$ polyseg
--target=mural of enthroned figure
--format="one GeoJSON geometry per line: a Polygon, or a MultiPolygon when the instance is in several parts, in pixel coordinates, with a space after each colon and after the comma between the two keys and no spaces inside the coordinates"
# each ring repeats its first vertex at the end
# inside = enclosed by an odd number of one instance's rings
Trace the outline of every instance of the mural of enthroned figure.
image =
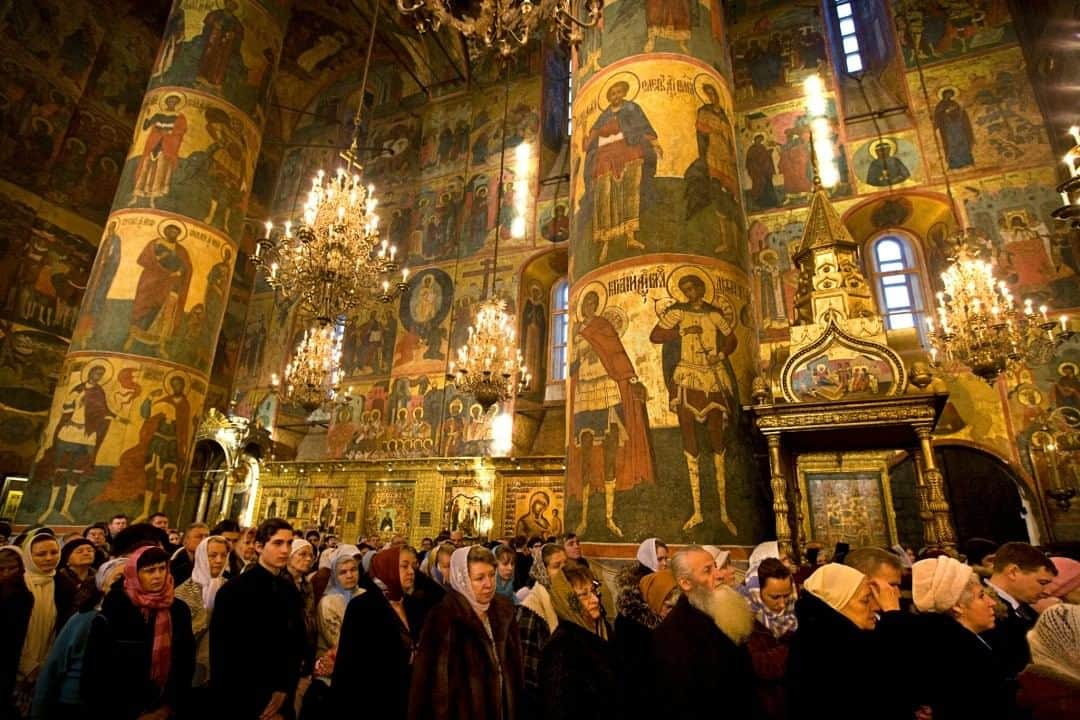
{"type": "Polygon", "coordinates": [[[605,499],[605,518],[608,531],[620,538],[623,533],[614,520],[616,490],[623,491],[655,480],[655,462],[648,430],[645,386],[640,383],[636,371],[617,330],[610,320],[599,313],[600,299],[597,292],[588,290],[580,300],[579,325],[575,338],[569,371],[573,413],[569,446],[570,484],[567,491],[572,495],[580,494],[582,503],[581,520],[576,530],[580,536],[587,530],[589,499],[592,492],[603,491],[605,499]]]}
{"type": "Polygon", "coordinates": [[[706,301],[707,283],[697,274],[689,273],[677,278],[677,289],[684,297],[662,311],[650,335],[651,342],[662,345],[664,375],[669,394],[669,406],[678,418],[689,477],[694,512],[683,526],[688,531],[704,522],[701,507],[700,457],[702,452],[697,435],[698,424],[704,426],[711,448],[722,522],[732,534],[737,534],[737,528],[728,515],[726,494],[725,439],[736,412],[738,391],[729,357],[738,346],[732,318],[727,317],[720,307],[706,301]]]}

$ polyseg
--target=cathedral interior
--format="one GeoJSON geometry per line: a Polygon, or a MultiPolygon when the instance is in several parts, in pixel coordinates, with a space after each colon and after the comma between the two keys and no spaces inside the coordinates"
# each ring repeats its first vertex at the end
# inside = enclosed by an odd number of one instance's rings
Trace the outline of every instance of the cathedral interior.
{"type": "MultiPolygon", "coordinates": [[[[1080,319],[1080,238],[1075,89],[1080,2],[1047,0],[609,0],[568,45],[541,27],[522,46],[488,48],[450,24],[424,28],[390,0],[13,0],[0,4],[0,516],[16,523],[78,528],[121,512],[136,520],[163,509],[176,526],[236,516],[245,526],[272,516],[346,537],[404,534],[414,545],[446,528],[485,538],[577,532],[596,555],[626,558],[645,537],[744,548],[773,537],[797,552],[811,544],[953,546],[971,537],[1050,543],[1080,540],[1080,319]],[[265,260],[285,222],[307,223],[307,191],[345,163],[377,200],[378,230],[402,282],[355,297],[341,271],[329,278],[321,310],[295,292],[306,276],[265,260]],[[461,378],[478,311],[489,299],[503,302],[503,340],[525,367],[493,401],[461,378]],[[318,402],[303,396],[297,350],[317,335],[335,347],[318,402]]],[[[371,276],[370,257],[324,257],[371,276]]]]}

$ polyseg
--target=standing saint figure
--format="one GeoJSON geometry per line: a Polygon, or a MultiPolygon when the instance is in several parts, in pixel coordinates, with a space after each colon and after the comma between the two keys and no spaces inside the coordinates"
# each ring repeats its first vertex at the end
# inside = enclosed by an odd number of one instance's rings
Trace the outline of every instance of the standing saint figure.
{"type": "Polygon", "coordinates": [[[956,169],[974,165],[972,149],[975,140],[973,131],[967,111],[955,100],[956,91],[951,88],[944,88],[940,94],[940,100],[933,111],[933,121],[935,129],[939,133],[949,168],[956,169]]]}
{"type": "Polygon", "coordinates": [[[662,38],[677,42],[683,53],[689,54],[688,44],[690,40],[692,23],[691,12],[691,0],[646,0],[645,5],[647,32],[647,39],[644,52],[649,53],[653,52],[657,39],[662,38]]]}
{"type": "Polygon", "coordinates": [[[223,84],[234,56],[239,52],[244,35],[244,26],[235,14],[238,7],[236,0],[225,0],[224,7],[212,11],[204,17],[201,38],[203,50],[199,63],[197,78],[213,86],[219,87],[223,84]]]}
{"type": "Polygon", "coordinates": [[[76,520],[70,513],[70,506],[78,485],[83,478],[94,471],[97,454],[113,419],[117,418],[116,414],[110,409],[103,386],[108,368],[105,364],[91,364],[84,373],[81,382],[70,389],[64,400],[61,416],[54,433],[51,451],[55,470],[49,503],[38,519],[38,523],[44,524],[56,503],[61,487],[66,488],[59,514],[73,524],[76,520]]]}
{"type": "Polygon", "coordinates": [[[648,430],[645,386],[640,381],[616,329],[609,319],[599,314],[599,295],[594,291],[587,291],[580,302],[580,324],[573,342],[573,358],[569,367],[570,393],[573,402],[572,435],[569,444],[568,473],[570,494],[580,494],[582,502],[581,519],[576,531],[579,536],[587,530],[590,492],[603,490],[605,499],[605,519],[608,530],[617,537],[624,535],[614,519],[615,491],[624,491],[655,480],[655,461],[648,430]]]}
{"type": "Polygon", "coordinates": [[[868,184],[877,187],[884,187],[903,182],[910,178],[910,171],[899,157],[892,155],[892,147],[890,143],[880,142],[874,148],[874,158],[868,167],[866,178],[868,184]]]}
{"type": "Polygon", "coordinates": [[[522,311],[522,325],[521,336],[523,343],[523,358],[529,373],[538,378],[544,377],[539,373],[544,365],[546,349],[546,336],[548,323],[542,288],[535,283],[530,286],[530,297],[525,301],[522,311]]]}
{"type": "Polygon", "coordinates": [[[729,517],[726,500],[725,439],[737,406],[734,374],[728,358],[738,345],[732,324],[716,306],[704,301],[706,282],[698,275],[688,274],[678,280],[678,288],[686,300],[673,304],[662,312],[650,335],[651,342],[662,345],[663,372],[668,390],[670,410],[677,414],[688,471],[694,512],[684,525],[684,530],[689,530],[704,522],[701,508],[700,449],[696,426],[703,425],[712,450],[715,479],[721,510],[721,521],[733,535],[738,530],[729,517]]]}
{"type": "Polygon", "coordinates": [[[772,150],[764,144],[765,135],[759,133],[754,136],[752,144],[747,150],[745,160],[746,171],[750,178],[751,184],[749,195],[755,209],[773,208],[779,206],[779,201],[773,181],[773,177],[776,173],[772,150]]]}
{"type": "Polygon", "coordinates": [[[179,94],[169,94],[163,100],[164,109],[143,121],[142,129],[150,131],[147,136],[136,168],[132,199],[147,198],[151,208],[155,207],[155,200],[170,193],[172,177],[178,165],[180,148],[187,130],[187,118],[177,110],[182,100],[179,94]]]}
{"type": "Polygon", "coordinates": [[[657,160],[664,155],[657,141],[657,134],[639,105],[626,99],[630,87],[627,81],[616,81],[607,89],[606,98],[609,104],[583,139],[585,158],[584,176],[591,185],[592,240],[601,245],[599,263],[606,262],[610,241],[623,236],[628,249],[644,249],[645,245],[638,238],[643,191],[655,175],[657,160]]]}
{"type": "Polygon", "coordinates": [[[134,296],[128,334],[122,350],[130,352],[136,342],[161,349],[164,341],[178,329],[183,315],[192,272],[192,263],[187,250],[178,242],[183,229],[179,224],[170,222],[165,224],[158,237],[148,243],[137,259],[137,263],[142,269],[134,296]]]}
{"type": "Polygon", "coordinates": [[[113,475],[94,502],[127,502],[143,493],[143,506],[141,512],[132,522],[144,521],[151,512],[162,512],[168,499],[175,497],[190,447],[188,443],[191,420],[190,404],[186,396],[187,382],[177,371],[166,376],[166,390],[156,389],[141,403],[140,412],[143,422],[137,443],[122,454],[113,475]],[[156,494],[157,500],[156,507],[153,503],[156,494]]]}

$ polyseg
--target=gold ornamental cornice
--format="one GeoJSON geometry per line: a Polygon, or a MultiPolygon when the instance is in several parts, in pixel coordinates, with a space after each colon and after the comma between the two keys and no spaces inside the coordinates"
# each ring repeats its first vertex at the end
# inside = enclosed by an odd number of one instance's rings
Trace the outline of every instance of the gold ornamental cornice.
{"type": "Polygon", "coordinates": [[[915,427],[935,424],[948,398],[947,394],[922,394],[911,396],[893,397],[870,400],[826,402],[804,402],[788,404],[746,406],[745,410],[753,415],[756,428],[766,434],[788,431],[807,430],[831,430],[856,427],[905,425],[915,427]]]}

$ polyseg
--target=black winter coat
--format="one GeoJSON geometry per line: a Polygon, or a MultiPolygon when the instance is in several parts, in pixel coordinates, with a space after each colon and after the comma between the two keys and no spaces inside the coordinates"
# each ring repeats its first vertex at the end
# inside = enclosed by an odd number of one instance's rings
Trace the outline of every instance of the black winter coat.
{"type": "Polygon", "coordinates": [[[878,692],[882,685],[883,654],[873,632],[862,630],[844,616],[810,593],[804,593],[795,604],[799,626],[793,638],[789,654],[786,679],[788,712],[790,720],[819,720],[824,717],[833,720],[863,720],[868,714],[892,719],[897,711],[895,694],[878,692]]]}
{"type": "Polygon", "coordinates": [[[539,669],[539,676],[542,689],[542,711],[536,715],[547,720],[579,720],[583,718],[624,718],[619,696],[622,686],[627,679],[619,677],[615,652],[610,642],[572,622],[561,621],[542,651],[539,669]]]}
{"type": "Polygon", "coordinates": [[[713,619],[690,604],[684,594],[665,619],[653,632],[656,663],[656,675],[659,681],[655,696],[656,708],[669,720],[697,720],[714,716],[718,713],[717,695],[724,696],[723,716],[734,718],[757,718],[762,715],[756,703],[755,680],[751,659],[747,647],[737,644],[717,627],[713,619]]]}
{"type": "Polygon", "coordinates": [[[145,618],[142,610],[134,605],[124,591],[122,577],[113,585],[103,601],[101,612],[92,622],[84,659],[80,689],[88,717],[112,718],[129,720],[167,704],[175,712],[184,706],[191,686],[195,663],[195,649],[189,607],[183,602],[176,599],[168,610],[154,610],[145,618]],[[160,689],[151,677],[152,653],[157,612],[169,612],[171,621],[171,660],[168,682],[160,689]],[[122,681],[122,689],[117,689],[117,680],[122,681]]]}
{"type": "Polygon", "coordinates": [[[410,597],[403,601],[409,626],[405,626],[380,589],[366,575],[360,582],[366,592],[353,598],[348,604],[342,624],[331,686],[336,708],[345,715],[360,709],[366,714],[385,720],[404,720],[407,716],[413,654],[420,635],[422,614],[410,613],[410,597]],[[361,687],[371,687],[374,691],[365,693],[359,702],[355,691],[361,687]]]}
{"type": "Polygon", "coordinates": [[[258,564],[251,569],[227,581],[217,593],[210,628],[211,683],[222,717],[238,720],[257,718],[264,711],[274,692],[284,692],[288,697],[280,712],[291,718],[291,706],[305,652],[305,628],[300,595],[292,581],[273,573],[258,564]]]}
{"type": "Polygon", "coordinates": [[[931,706],[934,720],[958,720],[968,718],[983,720],[1003,720],[1008,717],[1013,701],[1010,695],[1010,687],[986,642],[949,616],[937,614],[919,616],[920,626],[917,633],[922,647],[933,651],[924,653],[921,658],[922,666],[918,673],[913,674],[916,704],[931,706]]]}
{"type": "Polygon", "coordinates": [[[519,633],[514,620],[514,610],[511,601],[496,594],[487,612],[495,643],[490,640],[482,622],[464,596],[455,591],[448,591],[443,600],[429,614],[421,635],[419,648],[414,662],[409,707],[409,720],[516,720],[523,681],[523,672],[519,633]]]}
{"type": "Polygon", "coordinates": [[[4,717],[4,712],[13,712],[9,704],[11,699],[34,600],[33,596],[20,578],[14,581],[9,593],[0,598],[0,717],[4,717]]]}

